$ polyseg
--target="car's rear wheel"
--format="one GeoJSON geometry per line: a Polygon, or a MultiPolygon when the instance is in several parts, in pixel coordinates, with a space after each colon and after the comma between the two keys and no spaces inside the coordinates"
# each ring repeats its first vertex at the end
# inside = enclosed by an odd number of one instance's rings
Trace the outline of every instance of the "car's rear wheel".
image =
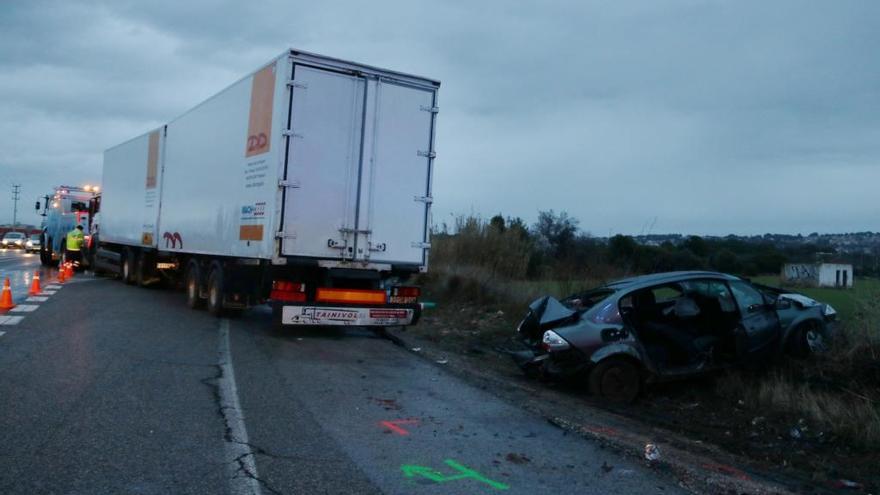
{"type": "Polygon", "coordinates": [[[602,361],[593,368],[589,376],[590,391],[595,396],[616,403],[629,403],[635,400],[641,391],[641,377],[639,367],[630,360],[622,358],[609,358],[602,361]]]}

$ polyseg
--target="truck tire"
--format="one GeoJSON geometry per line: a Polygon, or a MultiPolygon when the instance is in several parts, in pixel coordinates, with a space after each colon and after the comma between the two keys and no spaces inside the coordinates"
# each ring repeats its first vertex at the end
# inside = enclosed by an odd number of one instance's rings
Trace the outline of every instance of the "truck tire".
{"type": "Polygon", "coordinates": [[[134,277],[136,285],[140,287],[147,287],[149,279],[146,272],[147,270],[146,266],[147,262],[147,258],[146,253],[142,253],[140,257],[139,255],[135,264],[135,270],[134,277]]]}
{"type": "Polygon", "coordinates": [[[41,265],[46,267],[50,266],[51,262],[51,256],[48,251],[48,247],[44,244],[41,244],[40,251],[40,259],[41,265]]]}
{"type": "Polygon", "coordinates": [[[224,315],[223,304],[224,295],[223,290],[223,272],[221,264],[215,263],[211,269],[207,284],[207,308],[210,313],[219,317],[224,315]]]}
{"type": "Polygon", "coordinates": [[[121,275],[122,281],[128,285],[133,285],[135,282],[135,277],[134,272],[135,268],[136,254],[132,249],[126,248],[123,255],[121,270],[121,275]]]}
{"type": "Polygon", "coordinates": [[[641,387],[641,379],[639,367],[626,358],[611,357],[598,363],[591,371],[589,375],[589,384],[591,393],[596,397],[615,403],[632,403],[639,394],[641,387]]]}
{"type": "Polygon", "coordinates": [[[185,276],[184,287],[187,297],[186,303],[189,308],[194,309],[200,308],[204,305],[204,301],[200,295],[200,270],[198,265],[195,261],[191,261],[187,267],[185,276]]]}

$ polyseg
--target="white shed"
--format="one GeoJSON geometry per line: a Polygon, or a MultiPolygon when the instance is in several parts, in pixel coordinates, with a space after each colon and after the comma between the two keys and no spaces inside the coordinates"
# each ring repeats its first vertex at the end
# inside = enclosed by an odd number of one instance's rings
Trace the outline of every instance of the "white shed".
{"type": "Polygon", "coordinates": [[[789,263],[784,265],[782,271],[782,281],[788,284],[804,286],[819,287],[853,288],[853,268],[851,264],[818,262],[820,263],[789,263]]]}

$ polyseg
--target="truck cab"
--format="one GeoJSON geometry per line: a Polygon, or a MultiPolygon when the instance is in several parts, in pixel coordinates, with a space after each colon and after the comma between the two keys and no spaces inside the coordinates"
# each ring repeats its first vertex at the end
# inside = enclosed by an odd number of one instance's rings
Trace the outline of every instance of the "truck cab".
{"type": "Polygon", "coordinates": [[[41,228],[40,251],[40,261],[45,266],[51,266],[56,264],[62,259],[66,246],[66,235],[78,225],[82,225],[86,242],[85,249],[90,245],[92,225],[92,220],[96,211],[99,198],[99,188],[90,186],[79,187],[69,186],[58,186],[52,194],[45,196],[45,204],[36,203],[36,208],[39,212],[42,205],[43,220],[41,228]]]}

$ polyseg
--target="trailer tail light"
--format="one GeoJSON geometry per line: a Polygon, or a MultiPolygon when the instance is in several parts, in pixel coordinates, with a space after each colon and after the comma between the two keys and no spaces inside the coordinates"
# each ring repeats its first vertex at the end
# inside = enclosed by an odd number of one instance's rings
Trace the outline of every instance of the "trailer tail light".
{"type": "Polygon", "coordinates": [[[317,288],[316,300],[319,302],[338,303],[371,304],[386,304],[386,292],[381,290],[346,289],[338,288],[317,288]]]}
{"type": "Polygon", "coordinates": [[[270,292],[270,299],[279,301],[300,302],[306,301],[305,284],[292,282],[281,280],[275,280],[272,285],[272,289],[270,292]]]}
{"type": "Polygon", "coordinates": [[[396,286],[391,288],[389,303],[398,304],[411,304],[416,303],[421,292],[419,287],[407,286],[396,286]]]}

